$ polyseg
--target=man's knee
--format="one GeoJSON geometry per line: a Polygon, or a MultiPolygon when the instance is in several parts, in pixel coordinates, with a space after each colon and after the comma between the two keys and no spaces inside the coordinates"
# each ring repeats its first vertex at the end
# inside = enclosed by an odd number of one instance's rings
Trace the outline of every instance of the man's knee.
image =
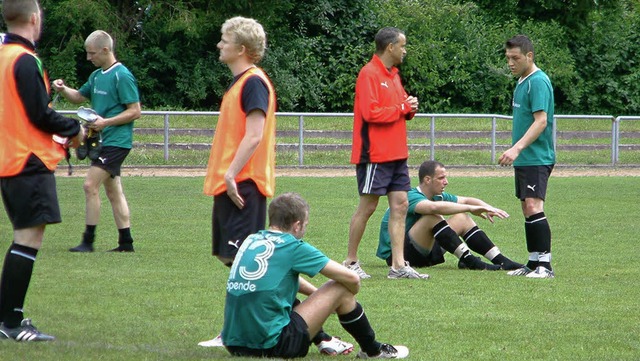
{"type": "Polygon", "coordinates": [[[523,214],[527,217],[544,211],[544,202],[542,199],[536,198],[524,198],[526,199],[522,202],[522,206],[523,214]]]}
{"type": "Polygon", "coordinates": [[[366,197],[361,197],[359,205],[357,212],[359,213],[363,216],[368,218],[369,217],[374,213],[377,207],[378,203],[378,198],[366,197]]]}
{"type": "Polygon", "coordinates": [[[477,225],[473,219],[472,219],[468,213],[461,213],[453,215],[447,221],[452,229],[459,235],[461,235],[465,233],[469,230],[477,225]]]}

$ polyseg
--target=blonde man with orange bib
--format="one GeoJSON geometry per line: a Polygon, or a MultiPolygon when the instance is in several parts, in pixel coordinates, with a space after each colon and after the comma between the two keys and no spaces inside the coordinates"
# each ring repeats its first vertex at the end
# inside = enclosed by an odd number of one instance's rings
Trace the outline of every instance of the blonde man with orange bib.
{"type": "MultiPolygon", "coordinates": [[[[266,47],[266,35],[262,26],[254,19],[235,17],[224,22],[221,31],[222,35],[217,47],[220,52],[219,60],[228,66],[234,78],[223,98],[211,150],[204,187],[204,193],[214,197],[212,217],[212,253],[225,265],[230,267],[242,243],[246,237],[266,227],[267,197],[273,197],[275,189],[275,161],[276,95],[272,83],[263,70],[256,66],[263,58],[266,47]]],[[[354,346],[321,332],[313,339],[321,353],[336,354],[350,353],[354,346]]],[[[221,335],[198,344],[204,347],[223,347],[221,335]]],[[[314,291],[315,287],[308,282],[301,280],[307,295],[314,291]]]]}
{"type": "MultiPolygon", "coordinates": [[[[225,265],[230,267],[243,240],[249,235],[265,227],[267,197],[273,197],[275,189],[275,158],[276,96],[274,88],[266,73],[256,65],[263,58],[266,46],[266,35],[261,25],[255,20],[235,16],[224,23],[221,30],[222,36],[217,46],[220,52],[219,60],[228,66],[233,75],[233,80],[223,97],[211,149],[204,186],[204,193],[214,197],[212,217],[212,254],[225,265]]],[[[223,346],[219,337],[198,344],[206,347],[223,346]]]]}

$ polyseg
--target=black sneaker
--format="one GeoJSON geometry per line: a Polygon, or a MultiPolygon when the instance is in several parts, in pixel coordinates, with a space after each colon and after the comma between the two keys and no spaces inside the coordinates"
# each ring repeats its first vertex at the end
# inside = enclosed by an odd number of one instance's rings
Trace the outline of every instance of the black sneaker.
{"type": "Polygon", "coordinates": [[[88,153],[88,147],[86,139],[84,139],[76,149],[76,155],[79,160],[83,160],[87,157],[88,153]]]}
{"type": "Polygon", "coordinates": [[[42,341],[54,341],[56,337],[49,335],[45,334],[41,332],[32,324],[30,319],[22,319],[21,325],[15,328],[7,328],[4,324],[0,324],[0,339],[12,339],[19,342],[42,341]]]}
{"type": "Polygon", "coordinates": [[[110,250],[107,252],[136,252],[131,244],[122,244],[117,247],[110,250]]]}
{"type": "Polygon", "coordinates": [[[370,355],[363,351],[360,351],[356,356],[356,358],[367,359],[373,359],[377,358],[382,359],[400,359],[407,358],[409,354],[408,347],[399,345],[393,346],[389,344],[382,344],[379,353],[375,355],[370,355]]]}
{"type": "Polygon", "coordinates": [[[484,262],[478,257],[477,257],[470,254],[460,258],[458,264],[458,268],[462,269],[479,270],[488,270],[493,271],[502,269],[500,265],[489,264],[484,262]]]}
{"type": "Polygon", "coordinates": [[[91,243],[82,242],[81,244],[75,247],[69,249],[70,252],[82,252],[84,253],[89,252],[93,252],[94,250],[93,244],[91,243]]]}
{"type": "MultiPolygon", "coordinates": [[[[102,148],[102,138],[100,133],[90,138],[87,138],[88,148],[88,155],[89,159],[94,161],[99,160],[99,158],[102,148]]],[[[104,164],[104,160],[102,160],[103,165],[104,164]]]]}
{"type": "Polygon", "coordinates": [[[504,270],[509,270],[507,271],[516,270],[523,267],[525,265],[509,260],[508,262],[504,262],[501,264],[501,268],[504,270]]]}

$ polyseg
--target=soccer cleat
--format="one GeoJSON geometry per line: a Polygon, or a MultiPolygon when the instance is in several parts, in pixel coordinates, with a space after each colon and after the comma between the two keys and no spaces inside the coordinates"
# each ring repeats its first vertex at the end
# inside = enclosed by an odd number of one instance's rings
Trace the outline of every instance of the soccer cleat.
{"type": "Polygon", "coordinates": [[[93,252],[94,250],[93,244],[92,243],[88,243],[82,242],[81,244],[75,247],[69,249],[70,252],[93,252]]]}
{"type": "MultiPolygon", "coordinates": [[[[89,159],[94,161],[99,159],[100,153],[102,149],[102,138],[100,133],[99,133],[93,137],[87,138],[87,143],[88,151],[87,155],[89,159]]],[[[104,161],[101,162],[104,164],[104,161]]]]}
{"type": "Polygon", "coordinates": [[[380,351],[377,355],[369,355],[365,352],[361,351],[357,354],[357,358],[368,359],[373,359],[377,358],[382,359],[400,359],[408,357],[409,351],[407,347],[403,346],[394,346],[387,344],[382,344],[380,351]]]}
{"type": "Polygon", "coordinates": [[[546,268],[546,267],[542,266],[538,266],[534,271],[527,274],[526,277],[529,278],[554,278],[555,276],[553,271],[546,268]]]}
{"type": "Polygon", "coordinates": [[[0,339],[12,339],[19,342],[46,341],[54,341],[56,337],[49,335],[45,334],[41,332],[32,324],[30,319],[22,319],[20,326],[13,328],[7,328],[4,324],[0,324],[0,339]]]}
{"type": "Polygon", "coordinates": [[[82,140],[80,144],[76,149],[76,155],[79,160],[83,160],[87,157],[88,153],[89,152],[87,143],[85,138],[85,140],[82,140]]]}
{"type": "Polygon", "coordinates": [[[489,270],[493,271],[502,269],[500,265],[495,265],[483,262],[480,258],[469,254],[460,258],[458,264],[458,268],[462,269],[479,270],[489,270]]]}
{"type": "Polygon", "coordinates": [[[361,280],[362,279],[367,279],[372,277],[364,271],[361,267],[358,261],[347,264],[346,260],[344,263],[343,261],[343,266],[344,266],[353,271],[357,273],[361,280]]]}
{"type": "Polygon", "coordinates": [[[122,244],[117,247],[110,250],[107,252],[136,252],[131,244],[122,244]]]}
{"type": "Polygon", "coordinates": [[[224,345],[222,340],[221,333],[214,338],[210,340],[204,341],[198,343],[198,346],[207,347],[224,347],[224,345]]]}
{"type": "Polygon", "coordinates": [[[533,271],[525,265],[518,269],[507,272],[507,275],[512,276],[526,276],[533,271]]]}
{"type": "Polygon", "coordinates": [[[327,341],[321,341],[317,346],[320,353],[332,356],[341,355],[347,355],[353,351],[353,344],[343,341],[337,337],[333,337],[327,341]]]}
{"type": "Polygon", "coordinates": [[[509,271],[518,269],[524,267],[524,265],[510,260],[506,262],[504,262],[500,265],[502,270],[507,270],[509,271]]]}
{"type": "Polygon", "coordinates": [[[427,274],[421,274],[416,271],[411,267],[407,261],[405,261],[405,266],[397,270],[390,266],[390,268],[387,278],[392,279],[404,279],[402,278],[411,279],[428,279],[430,276],[427,274]]]}

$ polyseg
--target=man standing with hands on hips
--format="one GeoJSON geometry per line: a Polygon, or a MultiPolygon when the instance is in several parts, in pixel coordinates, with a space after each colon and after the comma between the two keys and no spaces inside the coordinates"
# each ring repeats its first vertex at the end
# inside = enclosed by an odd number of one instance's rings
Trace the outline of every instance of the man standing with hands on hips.
{"type": "Polygon", "coordinates": [[[387,27],[378,31],[375,37],[376,51],[371,60],[361,69],[356,82],[354,108],[354,122],[351,163],[356,165],[356,169],[359,197],[359,205],[350,222],[348,252],[344,265],[357,273],[363,279],[371,277],[361,268],[357,255],[357,251],[369,219],[376,209],[380,196],[387,195],[390,210],[389,229],[393,257],[388,275],[389,279],[406,278],[426,279],[428,275],[419,274],[405,262],[403,252],[405,220],[408,204],[407,193],[410,188],[410,180],[407,161],[408,153],[406,121],[412,119],[418,109],[418,99],[408,95],[404,89],[396,66],[401,64],[406,54],[406,36],[400,29],[387,27]]]}
{"type": "Polygon", "coordinates": [[[534,64],[534,49],[531,40],[523,35],[516,35],[505,43],[505,53],[508,65],[513,75],[519,77],[512,100],[513,114],[512,147],[503,153],[499,159],[500,166],[514,166],[515,176],[515,194],[520,199],[525,222],[525,235],[529,257],[527,265],[507,273],[513,276],[525,276],[529,278],[555,278],[551,263],[551,230],[544,211],[544,203],[548,180],[555,163],[555,154],[553,140],[554,102],[553,89],[549,77],[534,64]]]}

